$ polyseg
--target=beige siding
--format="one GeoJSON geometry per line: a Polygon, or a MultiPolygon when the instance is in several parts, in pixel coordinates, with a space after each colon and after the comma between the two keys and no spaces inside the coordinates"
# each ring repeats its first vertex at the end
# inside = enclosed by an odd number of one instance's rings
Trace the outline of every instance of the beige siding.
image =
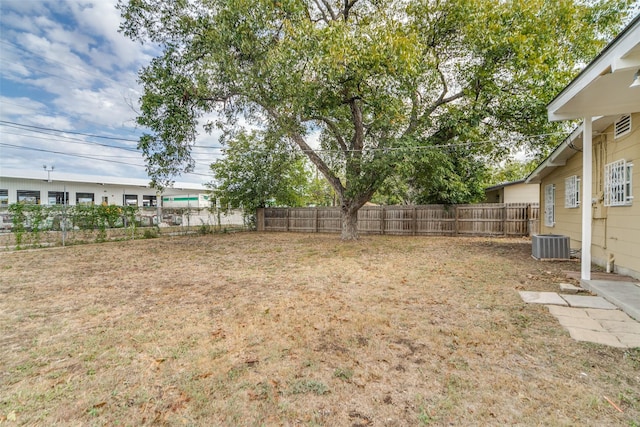
{"type": "Polygon", "coordinates": [[[540,195],[540,186],[537,184],[531,184],[520,183],[516,184],[512,184],[485,192],[485,198],[484,203],[537,203],[540,195]]]}
{"type": "Polygon", "coordinates": [[[537,184],[529,184],[522,183],[504,187],[504,203],[535,203],[539,200],[540,194],[540,186],[537,184]]]}
{"type": "Polygon", "coordinates": [[[571,176],[576,175],[582,179],[582,169],[581,154],[579,153],[570,158],[565,166],[556,169],[543,180],[540,186],[542,188],[550,184],[555,184],[555,225],[552,227],[545,226],[544,222],[545,202],[544,197],[541,197],[541,206],[540,210],[541,214],[540,229],[540,234],[557,234],[569,236],[571,241],[570,245],[572,249],[578,249],[581,245],[581,207],[575,208],[565,208],[565,179],[571,176]]]}
{"type": "MultiPolygon", "coordinates": [[[[592,256],[595,263],[604,266],[612,255],[615,259],[616,271],[640,277],[640,113],[632,114],[632,132],[618,139],[613,138],[613,126],[609,127],[602,135],[593,138],[593,190],[592,197],[595,201],[592,206],[593,212],[592,237],[592,256]],[[604,165],[621,159],[634,163],[633,172],[633,195],[635,199],[631,206],[604,206],[604,165]]],[[[556,184],[555,227],[545,227],[543,217],[541,221],[541,233],[568,235],[571,239],[571,247],[578,249],[581,244],[581,208],[568,209],[564,207],[565,189],[565,178],[574,175],[582,176],[582,153],[577,153],[568,160],[566,165],[555,170],[542,181],[541,188],[548,184],[556,184]]],[[[544,197],[541,197],[541,213],[544,212],[544,197]]]]}

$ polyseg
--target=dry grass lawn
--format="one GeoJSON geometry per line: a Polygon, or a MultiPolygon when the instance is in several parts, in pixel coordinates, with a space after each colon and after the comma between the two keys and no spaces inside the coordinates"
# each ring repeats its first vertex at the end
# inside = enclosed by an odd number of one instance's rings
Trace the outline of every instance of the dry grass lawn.
{"type": "Polygon", "coordinates": [[[144,240],[0,253],[0,425],[219,425],[394,426],[437,425],[640,425],[640,349],[627,350],[573,341],[544,306],[524,305],[517,290],[557,290],[557,284],[566,280],[561,270],[578,269],[577,263],[537,262],[530,257],[530,240],[520,239],[367,236],[354,243],[343,243],[334,235],[240,233],[144,240]]]}

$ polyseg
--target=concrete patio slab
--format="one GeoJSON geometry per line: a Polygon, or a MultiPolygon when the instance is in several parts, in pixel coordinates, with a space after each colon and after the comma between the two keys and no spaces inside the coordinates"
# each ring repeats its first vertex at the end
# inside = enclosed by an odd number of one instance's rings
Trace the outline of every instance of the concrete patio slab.
{"type": "Polygon", "coordinates": [[[538,304],[567,306],[568,304],[561,296],[554,292],[544,292],[522,291],[518,291],[521,297],[525,303],[533,303],[538,304]]]}
{"type": "Polygon", "coordinates": [[[605,280],[584,280],[580,283],[584,288],[606,299],[617,306],[633,318],[640,321],[640,286],[635,282],[627,281],[605,280]]]}
{"type": "Polygon", "coordinates": [[[620,310],[612,310],[592,309],[588,308],[583,310],[589,318],[601,320],[620,321],[634,321],[631,317],[624,312],[620,310]]]}
{"type": "Polygon", "coordinates": [[[616,336],[612,334],[607,332],[593,331],[587,329],[573,328],[567,328],[572,338],[578,341],[586,341],[606,345],[621,348],[629,347],[626,344],[621,342],[616,336]]]}
{"type": "Polygon", "coordinates": [[[575,318],[584,319],[589,319],[590,317],[587,310],[579,308],[574,308],[566,306],[560,306],[548,305],[547,307],[552,315],[557,316],[555,317],[562,316],[571,317],[575,318]]]}
{"type": "Polygon", "coordinates": [[[611,332],[618,333],[637,334],[640,338],[640,323],[632,321],[618,321],[600,320],[599,322],[606,330],[611,332]]]}
{"type": "Polygon", "coordinates": [[[626,347],[633,348],[640,347],[640,335],[636,334],[632,334],[618,333],[616,335],[623,345],[628,346],[626,347]]]}
{"type": "Polygon", "coordinates": [[[595,296],[569,295],[563,295],[562,297],[571,307],[586,308],[593,308],[611,310],[617,310],[618,308],[613,304],[601,297],[595,296]]]}
{"type": "Polygon", "coordinates": [[[586,329],[594,331],[607,332],[607,329],[599,322],[597,320],[585,318],[578,318],[567,316],[556,316],[560,324],[567,329],[574,328],[582,329],[586,329]]]}
{"type": "Polygon", "coordinates": [[[570,294],[576,294],[582,292],[586,292],[586,290],[582,288],[575,286],[571,284],[564,283],[560,283],[559,285],[560,291],[561,293],[570,294]]]}

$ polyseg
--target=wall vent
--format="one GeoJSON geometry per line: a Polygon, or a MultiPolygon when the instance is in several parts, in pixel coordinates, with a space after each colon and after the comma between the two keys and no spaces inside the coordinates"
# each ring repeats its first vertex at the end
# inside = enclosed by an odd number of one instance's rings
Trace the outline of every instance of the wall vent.
{"type": "Polygon", "coordinates": [[[614,139],[619,138],[631,132],[631,115],[624,115],[617,120],[614,125],[614,139]]]}
{"type": "Polygon", "coordinates": [[[568,236],[556,235],[534,235],[532,238],[532,256],[537,259],[570,259],[570,241],[568,236]]]}

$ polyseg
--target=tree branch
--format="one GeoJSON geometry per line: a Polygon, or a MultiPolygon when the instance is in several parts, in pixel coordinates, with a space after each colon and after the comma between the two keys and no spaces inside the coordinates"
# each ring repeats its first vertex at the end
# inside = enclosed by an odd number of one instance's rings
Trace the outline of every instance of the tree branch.
{"type": "MultiPolygon", "coordinates": [[[[295,142],[304,153],[325,177],[335,190],[341,200],[344,198],[345,188],[339,178],[335,175],[324,161],[306,142],[302,135],[293,130],[288,130],[287,133],[291,139],[295,142]]],[[[270,115],[276,120],[283,120],[282,116],[273,109],[262,105],[262,106],[267,112],[270,115]]]]}
{"type": "Polygon", "coordinates": [[[349,101],[349,105],[351,110],[354,127],[354,135],[352,139],[352,148],[359,151],[362,150],[364,141],[364,131],[362,111],[355,98],[353,98],[349,101]]]}
{"type": "Polygon", "coordinates": [[[324,21],[328,24],[330,21],[328,17],[322,7],[322,6],[318,0],[314,0],[314,2],[322,15],[324,21]]]}
{"type": "Polygon", "coordinates": [[[322,2],[331,16],[332,20],[337,20],[337,16],[335,12],[333,10],[331,6],[327,0],[322,0],[322,2]]]}
{"type": "Polygon", "coordinates": [[[443,105],[454,101],[463,97],[464,95],[464,90],[447,97],[444,96],[448,93],[448,88],[445,76],[437,65],[436,69],[440,78],[443,88],[437,100],[435,101],[420,114],[418,114],[419,106],[414,102],[409,125],[403,135],[408,135],[416,129],[419,122],[425,117],[429,116],[439,107],[443,105]]]}
{"type": "Polygon", "coordinates": [[[330,183],[342,201],[345,189],[341,182],[317,153],[308,145],[303,137],[297,132],[290,131],[289,135],[300,148],[309,158],[313,164],[317,166],[320,171],[330,183]]]}
{"type": "Polygon", "coordinates": [[[346,153],[349,150],[336,124],[326,117],[318,116],[312,116],[311,119],[320,121],[326,124],[336,139],[341,149],[346,153]]]}
{"type": "Polygon", "coordinates": [[[404,134],[411,134],[415,130],[417,126],[418,116],[418,112],[421,106],[421,97],[419,91],[416,90],[413,95],[411,100],[412,102],[412,109],[410,113],[409,121],[409,125],[404,134]]]}
{"type": "Polygon", "coordinates": [[[342,13],[345,23],[348,19],[351,8],[355,5],[358,0],[354,0],[348,1],[350,0],[345,0],[344,3],[345,4],[344,9],[342,13]]]}

